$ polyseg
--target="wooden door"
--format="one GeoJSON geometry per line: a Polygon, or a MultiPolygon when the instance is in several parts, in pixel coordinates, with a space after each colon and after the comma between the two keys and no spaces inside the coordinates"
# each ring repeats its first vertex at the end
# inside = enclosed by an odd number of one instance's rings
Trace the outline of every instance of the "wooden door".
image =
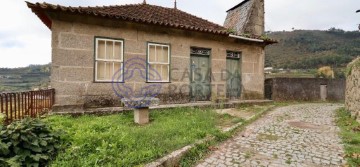
{"type": "Polygon", "coordinates": [[[191,67],[190,82],[191,92],[190,90],[190,95],[193,101],[206,101],[210,100],[211,94],[211,84],[210,65],[209,56],[199,55],[191,55],[191,67]]]}
{"type": "Polygon", "coordinates": [[[241,95],[241,76],[240,59],[233,59],[229,58],[226,60],[227,76],[227,98],[232,99],[239,99],[241,95]]]}

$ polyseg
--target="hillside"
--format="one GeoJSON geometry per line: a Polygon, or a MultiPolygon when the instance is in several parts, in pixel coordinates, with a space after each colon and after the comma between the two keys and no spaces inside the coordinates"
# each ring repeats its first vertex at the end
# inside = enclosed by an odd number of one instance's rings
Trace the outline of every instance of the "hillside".
{"type": "Polygon", "coordinates": [[[345,67],[347,63],[351,62],[351,60],[360,55],[360,32],[355,31],[349,32],[333,28],[327,31],[311,30],[297,30],[289,32],[269,32],[268,36],[279,41],[279,43],[268,47],[266,51],[266,66],[271,67],[291,69],[312,69],[327,65],[337,68],[345,67]]]}
{"type": "Polygon", "coordinates": [[[0,68],[0,92],[25,91],[30,90],[33,88],[47,87],[49,84],[50,69],[50,65],[48,64],[46,65],[31,65],[27,67],[19,68],[0,68]]]}

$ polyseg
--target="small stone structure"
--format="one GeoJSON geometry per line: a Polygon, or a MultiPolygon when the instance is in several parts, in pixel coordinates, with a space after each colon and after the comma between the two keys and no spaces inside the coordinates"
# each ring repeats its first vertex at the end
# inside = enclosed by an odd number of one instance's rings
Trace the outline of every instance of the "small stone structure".
{"type": "Polygon", "coordinates": [[[322,101],[326,101],[327,99],[327,85],[323,84],[325,85],[320,85],[320,97],[322,101]]]}
{"type": "Polygon", "coordinates": [[[158,105],[160,99],[147,97],[145,98],[136,98],[132,99],[124,98],[121,100],[124,105],[129,108],[134,108],[134,122],[138,124],[143,125],[149,123],[149,107],[151,106],[158,105]]]}
{"type": "Polygon", "coordinates": [[[357,119],[358,122],[360,122],[360,58],[358,58],[352,62],[348,65],[347,72],[346,91],[345,105],[347,110],[349,110],[353,116],[357,119]]]}

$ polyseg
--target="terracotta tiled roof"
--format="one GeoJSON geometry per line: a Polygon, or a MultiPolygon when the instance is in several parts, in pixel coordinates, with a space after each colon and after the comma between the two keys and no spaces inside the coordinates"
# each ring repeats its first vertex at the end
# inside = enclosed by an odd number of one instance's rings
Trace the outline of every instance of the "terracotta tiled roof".
{"type": "Polygon", "coordinates": [[[52,21],[45,12],[65,12],[65,13],[105,18],[118,20],[134,22],[144,24],[149,24],[194,31],[209,33],[214,34],[227,36],[232,34],[248,38],[258,39],[262,39],[266,43],[275,43],[276,41],[258,36],[251,35],[247,35],[235,34],[230,32],[224,27],[206,20],[174,8],[168,8],[154,5],[144,4],[118,5],[113,6],[79,7],[70,7],[45,3],[34,3],[26,2],[28,7],[38,16],[47,27],[51,29],[52,21]]]}
{"type": "Polygon", "coordinates": [[[174,8],[169,8],[146,4],[136,4],[116,6],[86,7],[68,7],[59,5],[55,5],[47,3],[34,3],[27,2],[28,7],[31,8],[34,13],[51,29],[51,20],[46,16],[45,11],[57,11],[71,13],[73,14],[86,15],[120,20],[141,23],[157,25],[170,27],[216,34],[227,35],[229,34],[224,27],[201,18],[195,16],[174,8]]]}

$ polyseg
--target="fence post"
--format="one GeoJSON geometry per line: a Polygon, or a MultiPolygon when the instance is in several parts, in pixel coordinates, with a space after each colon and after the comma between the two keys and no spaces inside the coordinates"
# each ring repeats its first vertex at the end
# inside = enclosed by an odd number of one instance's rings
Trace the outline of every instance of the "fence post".
{"type": "Polygon", "coordinates": [[[13,104],[14,106],[13,110],[14,112],[14,120],[18,119],[17,118],[17,102],[16,93],[12,93],[14,100],[13,104]]]}
{"type": "Polygon", "coordinates": [[[0,101],[1,100],[0,104],[1,102],[1,113],[4,113],[4,107],[2,106],[4,106],[3,102],[3,98],[4,98],[2,94],[0,94],[0,99],[1,97],[0,101]]]}
{"type": "Polygon", "coordinates": [[[22,118],[26,117],[25,116],[25,112],[26,108],[25,107],[24,96],[24,92],[21,92],[21,108],[22,118]]]}
{"type": "Polygon", "coordinates": [[[9,119],[9,116],[8,111],[9,107],[8,104],[9,106],[8,101],[8,94],[4,94],[5,98],[5,108],[6,114],[5,112],[6,117],[6,121],[10,120],[9,119]]]}
{"type": "Polygon", "coordinates": [[[21,94],[22,93],[17,93],[17,98],[18,104],[17,102],[19,112],[18,113],[18,118],[20,119],[24,118],[23,117],[21,106],[21,100],[20,102],[21,96],[20,98],[21,94]]]}
{"type": "Polygon", "coordinates": [[[25,97],[25,102],[26,106],[25,104],[26,115],[29,116],[30,114],[30,109],[31,105],[30,100],[30,92],[26,92],[25,97]]]}
{"type": "Polygon", "coordinates": [[[12,94],[11,93],[7,94],[9,95],[10,109],[9,114],[10,112],[10,121],[14,120],[13,119],[13,117],[12,110],[13,110],[12,103],[12,94]]]}
{"type": "Polygon", "coordinates": [[[51,109],[52,107],[55,103],[55,89],[52,89],[51,92],[51,99],[52,97],[51,104],[51,109]]]}
{"type": "Polygon", "coordinates": [[[33,91],[30,91],[30,106],[31,106],[30,110],[31,108],[30,112],[30,116],[33,117],[34,115],[34,97],[33,99],[34,94],[33,91]]]}

